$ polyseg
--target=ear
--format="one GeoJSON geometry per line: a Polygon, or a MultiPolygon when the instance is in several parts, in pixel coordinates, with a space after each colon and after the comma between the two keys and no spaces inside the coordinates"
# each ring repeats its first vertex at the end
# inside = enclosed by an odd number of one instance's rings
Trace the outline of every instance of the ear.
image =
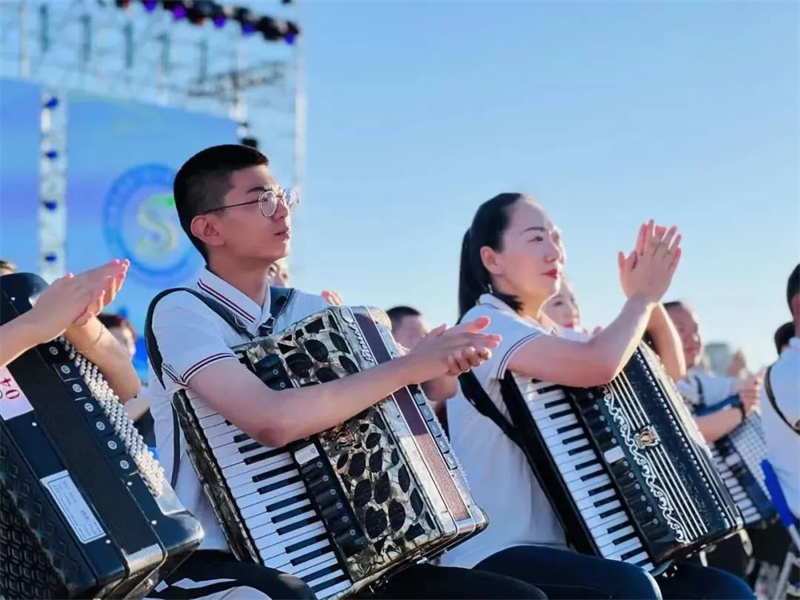
{"type": "Polygon", "coordinates": [[[792,299],[791,304],[791,310],[792,316],[797,320],[800,316],[800,294],[796,294],[792,299]]]}
{"type": "Polygon", "coordinates": [[[216,226],[216,221],[214,215],[198,215],[192,220],[190,229],[193,235],[208,246],[223,246],[224,240],[216,226]]]}
{"type": "Polygon", "coordinates": [[[497,252],[489,246],[483,246],[480,250],[480,254],[481,260],[484,266],[491,275],[498,275],[502,274],[502,268],[500,258],[497,252]]]}

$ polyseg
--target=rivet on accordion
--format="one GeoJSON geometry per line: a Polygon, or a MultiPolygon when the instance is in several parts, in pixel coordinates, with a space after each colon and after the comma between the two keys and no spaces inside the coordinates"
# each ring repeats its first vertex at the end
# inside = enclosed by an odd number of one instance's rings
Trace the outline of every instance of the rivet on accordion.
{"type": "Polygon", "coordinates": [[[65,374],[68,374],[70,369],[69,368],[67,365],[62,365],[60,368],[61,372],[65,374]]]}

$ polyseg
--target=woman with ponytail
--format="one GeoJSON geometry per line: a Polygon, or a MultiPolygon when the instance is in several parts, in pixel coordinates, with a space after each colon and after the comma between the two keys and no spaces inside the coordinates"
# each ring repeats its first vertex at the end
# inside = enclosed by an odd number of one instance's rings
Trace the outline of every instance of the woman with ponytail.
{"type": "MultiPolygon", "coordinates": [[[[539,204],[523,194],[503,193],[480,206],[462,243],[459,289],[459,314],[464,321],[486,316],[491,319],[488,330],[503,337],[490,360],[472,370],[481,387],[505,417],[509,416],[501,396],[500,383],[506,372],[565,386],[588,387],[606,384],[623,370],[644,335],[648,321],[670,284],[681,256],[680,237],[676,229],[656,227],[652,221],[641,226],[634,251],[617,256],[621,285],[627,299],[617,318],[595,336],[557,326],[542,311],[543,304],[558,292],[565,262],[559,230],[539,204]]],[[[444,555],[443,563],[501,573],[536,585],[550,598],[705,598],[753,598],[744,582],[724,572],[693,565],[681,565],[671,578],[655,580],[641,568],[628,563],[575,553],[567,548],[563,527],[519,447],[490,419],[482,415],[459,393],[447,403],[451,443],[465,470],[477,504],[487,511],[490,521],[487,530],[444,555]]]]}

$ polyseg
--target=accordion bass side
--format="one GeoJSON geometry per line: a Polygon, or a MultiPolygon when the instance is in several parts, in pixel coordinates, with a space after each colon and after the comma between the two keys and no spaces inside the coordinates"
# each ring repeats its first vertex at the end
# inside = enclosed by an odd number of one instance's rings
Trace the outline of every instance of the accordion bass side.
{"type": "MultiPolygon", "coordinates": [[[[163,472],[95,365],[76,352],[66,340],[60,339],[32,348],[0,371],[0,598],[71,598],[78,597],[141,598],[181,563],[201,543],[202,526],[183,508],[164,478],[163,472]]],[[[44,281],[34,275],[16,274],[0,277],[0,310],[3,324],[30,308],[30,299],[47,286],[44,281]]]]}
{"type": "MultiPolygon", "coordinates": [[[[179,392],[175,401],[192,460],[235,555],[301,577],[321,599],[345,596],[369,586],[376,586],[402,568],[437,555],[485,528],[488,523],[482,511],[473,505],[462,471],[422,390],[414,385],[400,390],[338,426],[281,448],[262,447],[196,398],[179,392]]],[[[398,355],[385,314],[365,307],[332,307],[299,322],[276,335],[234,348],[241,361],[272,389],[278,390],[327,382],[374,366],[398,355]]]]}
{"type": "MultiPolygon", "coordinates": [[[[767,458],[767,446],[759,412],[752,412],[747,419],[727,435],[708,445],[716,468],[741,512],[746,526],[766,526],[777,514],[766,487],[764,474],[760,463],[767,458]]],[[[700,416],[715,412],[729,403],[725,402],[704,411],[702,406],[696,413],[700,416]]]]}
{"type": "Polygon", "coordinates": [[[707,448],[673,384],[652,352],[642,344],[620,375],[605,386],[584,389],[563,387],[509,374],[504,385],[506,401],[514,423],[520,429],[539,480],[564,525],[568,540],[581,552],[630,563],[657,575],[667,570],[673,562],[733,533],[742,526],[741,516],[714,467],[707,448]]]}

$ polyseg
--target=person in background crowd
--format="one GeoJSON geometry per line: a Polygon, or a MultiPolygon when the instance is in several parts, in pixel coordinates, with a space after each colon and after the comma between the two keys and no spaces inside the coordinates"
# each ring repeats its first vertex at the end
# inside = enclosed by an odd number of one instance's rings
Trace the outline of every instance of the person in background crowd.
{"type": "Polygon", "coordinates": [[[0,259],[0,276],[15,273],[17,269],[16,265],[12,261],[4,259],[0,259]]]}
{"type": "MultiPolygon", "coordinates": [[[[430,327],[420,312],[412,307],[401,305],[388,309],[387,314],[391,321],[393,337],[404,350],[413,350],[422,339],[431,332],[430,327]]],[[[423,384],[423,389],[434,407],[435,412],[446,431],[447,423],[445,401],[455,395],[457,390],[457,378],[444,376],[423,384]]]]}
{"type": "Polygon", "coordinates": [[[795,336],[795,326],[793,322],[789,321],[778,327],[774,335],[774,341],[777,352],[779,356],[789,347],[791,338],[795,336]]]}
{"type": "Polygon", "coordinates": [[[792,318],[795,333],[790,339],[786,348],[775,363],[767,371],[762,400],[762,419],[768,446],[768,457],[775,471],[790,508],[795,516],[800,518],[800,309],[800,263],[791,272],[787,283],[786,298],[792,318]]]}
{"type": "Polygon", "coordinates": [[[563,278],[560,284],[559,292],[551,298],[543,305],[542,310],[546,315],[562,328],[583,331],[581,324],[581,315],[579,306],[572,287],[567,279],[563,278]]]}
{"type": "Polygon", "coordinates": [[[122,285],[129,265],[128,261],[114,260],[107,264],[74,276],[70,274],[56,280],[40,294],[31,310],[0,327],[0,366],[5,366],[30,348],[63,335],[70,341],[77,351],[96,364],[112,388],[123,402],[136,397],[140,388],[139,380],[124,347],[112,336],[96,316],[108,304],[112,301],[122,285]]]}
{"type": "MultiPolygon", "coordinates": [[[[289,272],[288,260],[285,258],[277,261],[270,265],[268,272],[268,281],[270,286],[285,287],[289,287],[290,271],[289,272]]],[[[334,306],[339,306],[343,305],[342,299],[337,292],[330,290],[323,290],[320,295],[330,304],[334,306]]]]}
{"type": "MultiPolygon", "coordinates": [[[[145,391],[147,386],[143,384],[142,392],[136,397],[124,403],[125,411],[134,422],[137,429],[150,448],[155,448],[156,444],[153,418],[150,412],[150,403],[145,391]]],[[[131,359],[135,356],[136,350],[137,333],[131,322],[126,318],[116,314],[108,313],[102,313],[97,317],[128,352],[131,359]]]]}

